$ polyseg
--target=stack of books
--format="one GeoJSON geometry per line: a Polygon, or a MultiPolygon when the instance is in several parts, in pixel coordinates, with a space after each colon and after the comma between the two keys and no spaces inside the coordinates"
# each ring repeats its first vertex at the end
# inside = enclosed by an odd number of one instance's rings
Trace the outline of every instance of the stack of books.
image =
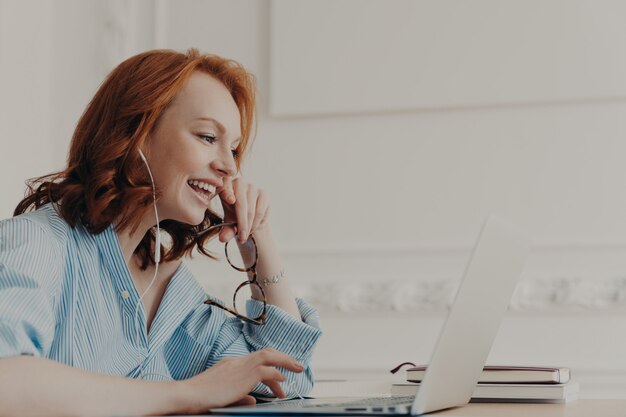
{"type": "MultiPolygon", "coordinates": [[[[570,370],[566,368],[503,366],[485,366],[472,397],[472,402],[525,402],[548,403],[564,403],[577,399],[579,392],[579,384],[572,380],[570,370]]],[[[403,396],[416,395],[426,370],[425,365],[407,369],[406,374],[407,383],[392,384],[391,391],[391,396],[403,396]]]]}

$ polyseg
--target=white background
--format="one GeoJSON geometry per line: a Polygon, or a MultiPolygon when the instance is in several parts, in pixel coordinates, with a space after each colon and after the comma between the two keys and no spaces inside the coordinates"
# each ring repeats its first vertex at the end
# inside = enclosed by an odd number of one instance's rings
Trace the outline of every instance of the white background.
{"type": "MultiPolygon", "coordinates": [[[[191,47],[237,59],[258,76],[260,128],[244,175],[269,191],[272,201],[272,219],[290,277],[300,294],[319,306],[325,332],[315,356],[316,370],[385,370],[402,361],[427,362],[450,297],[485,215],[492,210],[512,219],[534,237],[533,250],[514,301],[490,356],[490,363],[570,365],[583,381],[583,396],[618,395],[626,380],[626,173],[626,118],[626,3],[615,1],[574,1],[370,2],[192,1],[0,0],[0,217],[8,217],[24,192],[24,180],[62,168],[75,123],[106,73],[128,55],[158,46],[182,50],[191,47]]],[[[191,266],[206,289],[226,298],[234,286],[210,260],[194,259],[191,266]]]]}

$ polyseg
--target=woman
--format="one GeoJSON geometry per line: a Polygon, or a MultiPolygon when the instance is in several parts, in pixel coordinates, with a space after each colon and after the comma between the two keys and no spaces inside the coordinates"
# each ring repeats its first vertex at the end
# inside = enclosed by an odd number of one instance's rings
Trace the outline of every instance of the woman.
{"type": "Polygon", "coordinates": [[[268,199],[266,193],[236,176],[251,139],[255,113],[253,78],[238,63],[215,56],[203,55],[192,49],[185,54],[162,50],[145,52],[123,62],[105,80],[79,121],[72,140],[66,170],[35,180],[29,195],[16,206],[15,217],[0,222],[0,406],[0,415],[137,415],[204,412],[216,406],[255,403],[250,392],[281,397],[304,394],[313,386],[309,361],[320,333],[316,311],[294,295],[284,274],[268,220],[268,199]],[[249,263],[252,258],[251,240],[256,246],[256,270],[249,270],[250,279],[263,284],[252,287],[252,298],[239,319],[226,313],[219,302],[206,296],[181,259],[195,249],[210,257],[203,244],[217,235],[223,243],[235,239],[249,263]],[[223,220],[209,209],[209,202],[218,196],[224,211],[223,220]],[[161,244],[160,236],[166,232],[168,244],[161,244]],[[230,226],[210,227],[224,221],[230,226]]]}

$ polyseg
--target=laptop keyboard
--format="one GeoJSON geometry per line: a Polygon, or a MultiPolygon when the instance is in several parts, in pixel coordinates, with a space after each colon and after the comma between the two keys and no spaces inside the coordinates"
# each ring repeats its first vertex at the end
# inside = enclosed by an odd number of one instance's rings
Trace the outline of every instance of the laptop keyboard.
{"type": "Polygon", "coordinates": [[[332,407],[346,408],[359,407],[391,407],[399,405],[409,405],[413,402],[414,396],[398,397],[400,396],[387,397],[371,397],[340,403],[309,403],[305,400],[300,400],[296,399],[287,401],[277,402],[271,403],[271,407],[299,407],[303,408],[332,407]]]}
{"type": "Polygon", "coordinates": [[[385,407],[407,404],[412,404],[414,397],[412,396],[405,397],[370,397],[351,401],[343,403],[326,404],[322,404],[314,405],[316,407],[326,406],[341,407],[356,407],[360,406],[371,407],[378,407],[376,406],[385,407]]]}

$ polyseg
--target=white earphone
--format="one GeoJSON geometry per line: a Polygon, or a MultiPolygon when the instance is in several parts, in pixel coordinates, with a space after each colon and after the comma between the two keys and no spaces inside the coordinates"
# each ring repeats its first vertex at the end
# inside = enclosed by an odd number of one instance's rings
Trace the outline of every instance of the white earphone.
{"type": "MultiPolygon", "coordinates": [[[[139,149],[139,154],[147,169],[151,180],[153,195],[153,205],[156,221],[156,226],[157,230],[155,238],[155,249],[154,253],[155,267],[154,275],[150,283],[141,295],[135,307],[134,320],[137,331],[137,340],[139,340],[139,334],[138,317],[139,307],[145,294],[148,292],[156,280],[158,274],[158,270],[161,257],[161,241],[159,221],[158,212],[156,204],[156,189],[154,179],[150,168],[146,158],[142,151],[139,149]]],[[[140,363],[139,378],[143,378],[150,375],[154,375],[162,377],[167,380],[171,380],[171,378],[164,375],[153,373],[144,374],[143,371],[145,364],[145,357],[144,362],[140,363]]]]}
{"type": "Polygon", "coordinates": [[[161,256],[161,240],[159,222],[158,213],[156,203],[156,190],[154,180],[149,165],[145,156],[141,150],[139,150],[139,154],[146,166],[151,180],[153,193],[153,205],[156,219],[156,223],[157,231],[155,239],[155,252],[154,254],[155,264],[159,264],[161,256]]]}

